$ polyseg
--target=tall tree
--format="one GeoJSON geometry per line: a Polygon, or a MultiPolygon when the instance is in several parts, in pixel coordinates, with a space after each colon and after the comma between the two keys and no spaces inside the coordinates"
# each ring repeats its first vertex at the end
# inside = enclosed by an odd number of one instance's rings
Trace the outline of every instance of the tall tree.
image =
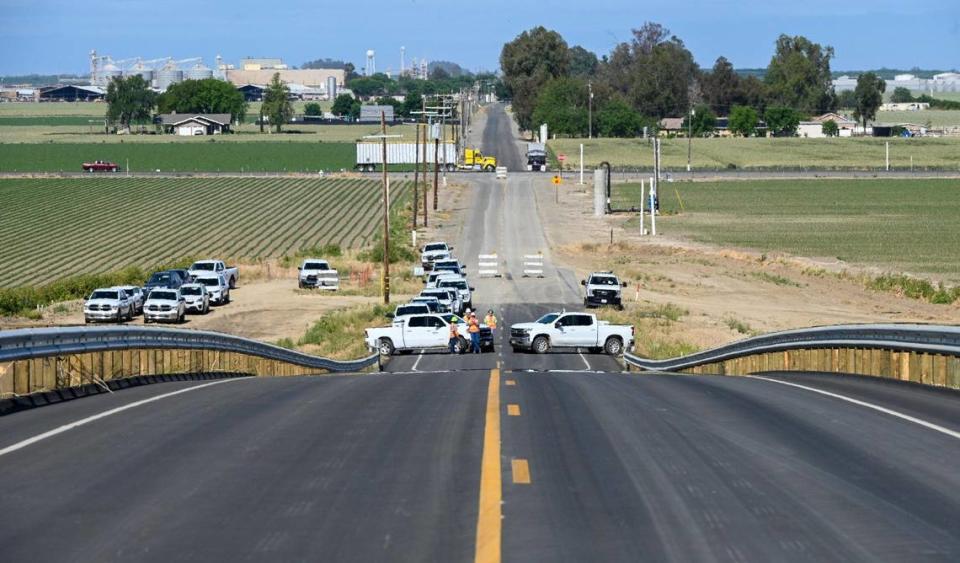
{"type": "Polygon", "coordinates": [[[598,131],[601,137],[636,137],[640,135],[646,125],[652,131],[655,125],[654,121],[644,117],[620,96],[615,96],[605,103],[598,113],[596,118],[598,131]]]}
{"type": "Polygon", "coordinates": [[[293,106],[289,98],[289,88],[280,79],[280,73],[275,73],[270,84],[269,84],[264,92],[262,105],[264,114],[268,116],[271,124],[275,127],[276,132],[281,132],[283,124],[288,122],[293,117],[293,106]]]}
{"type": "Polygon", "coordinates": [[[570,48],[569,53],[570,58],[569,71],[570,76],[580,78],[587,78],[595,75],[599,66],[599,61],[596,55],[583,47],[578,45],[570,48]]]}
{"type": "Polygon", "coordinates": [[[865,132],[867,122],[875,119],[877,111],[883,101],[883,95],[886,85],[885,81],[872,72],[867,72],[858,77],[857,83],[854,93],[856,101],[856,106],[854,110],[854,118],[862,123],[865,132]]]}
{"type": "Polygon", "coordinates": [[[712,135],[716,129],[717,116],[707,104],[698,104],[693,110],[693,115],[687,115],[683,122],[683,127],[684,131],[688,131],[695,137],[702,137],[712,135]]]}
{"type": "Polygon", "coordinates": [[[764,119],[768,129],[773,135],[778,137],[795,135],[801,119],[800,114],[792,108],[780,106],[773,106],[767,108],[764,114],[764,119]]]}
{"type": "Polygon", "coordinates": [[[786,35],[781,35],[776,42],[775,52],[768,66],[764,81],[767,85],[770,105],[789,107],[808,114],[818,114],[835,109],[835,95],[832,85],[830,62],[834,55],[834,49],[829,46],[824,47],[802,36],[791,37],[786,35]]]}
{"type": "Polygon", "coordinates": [[[105,99],[108,105],[106,115],[107,122],[112,126],[128,129],[133,122],[148,120],[156,103],[156,93],[151,90],[148,83],[138,74],[124,78],[116,77],[109,82],[105,99]]]}
{"type": "Polygon", "coordinates": [[[902,87],[896,87],[892,93],[891,102],[898,103],[909,103],[913,101],[913,96],[911,92],[908,88],[902,87]]]}
{"type": "Polygon", "coordinates": [[[532,115],[533,123],[538,124],[547,123],[551,133],[563,136],[585,136],[588,128],[587,85],[583,80],[574,78],[558,78],[550,81],[542,88],[532,115]]]}
{"type": "Polygon", "coordinates": [[[199,80],[187,80],[171,85],[158,99],[158,111],[162,113],[230,113],[232,121],[239,121],[244,118],[247,108],[247,104],[243,96],[232,83],[217,79],[210,78],[199,80]]]}
{"type": "Polygon", "coordinates": [[[512,41],[505,44],[501,52],[500,61],[504,84],[512,100],[514,117],[522,129],[528,130],[534,128],[533,113],[541,88],[551,79],[567,76],[570,60],[567,44],[559,33],[539,26],[522,33],[512,41]]]}
{"type": "Polygon", "coordinates": [[[703,73],[701,80],[701,90],[704,102],[708,104],[715,112],[721,115],[727,115],[731,110],[732,106],[745,103],[745,98],[739,75],[735,72],[733,66],[726,58],[721,56],[716,61],[711,71],[703,73]]]}
{"type": "Polygon", "coordinates": [[[641,113],[659,118],[686,114],[689,108],[691,87],[697,78],[698,68],[691,54],[680,39],[670,35],[670,31],[658,24],[647,22],[641,28],[633,30],[632,42],[618,44],[602,66],[601,75],[611,88],[621,94],[641,113]]]}

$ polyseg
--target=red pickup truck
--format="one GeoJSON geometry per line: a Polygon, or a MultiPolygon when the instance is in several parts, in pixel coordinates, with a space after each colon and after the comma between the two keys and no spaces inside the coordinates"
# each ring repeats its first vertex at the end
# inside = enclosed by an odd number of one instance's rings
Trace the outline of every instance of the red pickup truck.
{"type": "Polygon", "coordinates": [[[107,161],[97,160],[93,162],[86,162],[81,165],[84,172],[119,172],[121,168],[117,164],[107,161]]]}

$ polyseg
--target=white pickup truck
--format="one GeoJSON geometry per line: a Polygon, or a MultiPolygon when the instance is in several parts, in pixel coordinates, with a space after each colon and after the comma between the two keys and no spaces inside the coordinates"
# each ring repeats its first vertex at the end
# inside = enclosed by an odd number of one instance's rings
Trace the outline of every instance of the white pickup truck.
{"type": "Polygon", "coordinates": [[[554,348],[576,349],[583,348],[596,352],[603,351],[610,355],[616,356],[633,347],[635,330],[633,326],[621,325],[613,325],[606,321],[598,320],[594,314],[574,312],[555,312],[547,314],[533,322],[514,324],[510,330],[510,344],[515,352],[527,350],[537,353],[545,353],[554,348]]]}
{"type": "Polygon", "coordinates": [[[213,274],[223,276],[227,283],[230,289],[235,289],[239,278],[239,272],[237,267],[230,267],[220,260],[200,260],[191,265],[187,272],[195,279],[213,274]]]}
{"type": "MultiPolygon", "coordinates": [[[[441,314],[416,314],[395,318],[390,327],[365,329],[365,342],[370,349],[376,349],[384,356],[390,356],[396,351],[439,349],[448,349],[450,329],[449,324],[441,314]]],[[[466,347],[466,338],[460,337],[454,352],[462,352],[466,347]]]]}
{"type": "Polygon", "coordinates": [[[439,260],[444,260],[450,257],[453,247],[444,242],[432,242],[425,245],[421,250],[421,264],[424,269],[428,270],[432,269],[433,263],[439,260]]]}
{"type": "Polygon", "coordinates": [[[325,260],[317,259],[305,259],[302,264],[298,267],[298,285],[300,289],[309,288],[316,288],[332,290],[339,290],[339,276],[337,270],[330,267],[329,263],[325,260]]]}

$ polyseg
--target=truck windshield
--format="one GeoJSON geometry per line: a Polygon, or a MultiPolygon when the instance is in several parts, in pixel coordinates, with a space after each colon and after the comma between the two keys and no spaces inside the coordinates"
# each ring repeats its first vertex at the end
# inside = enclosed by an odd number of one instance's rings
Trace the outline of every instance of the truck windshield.
{"type": "Polygon", "coordinates": [[[619,285],[616,278],[607,276],[600,277],[596,276],[590,279],[590,285],[607,285],[614,286],[619,285]]]}
{"type": "Polygon", "coordinates": [[[194,264],[191,268],[192,270],[207,271],[215,271],[215,264],[212,262],[200,262],[194,264]]]}
{"type": "Polygon", "coordinates": [[[193,296],[202,294],[202,289],[199,287],[186,287],[181,289],[181,294],[186,295],[193,296]]]}
{"type": "Polygon", "coordinates": [[[118,299],[118,291],[94,291],[89,299],[109,299],[114,300],[118,299]]]}
{"type": "Polygon", "coordinates": [[[171,274],[167,273],[154,273],[151,277],[148,283],[155,284],[162,284],[171,282],[172,278],[171,274]]]}
{"type": "Polygon", "coordinates": [[[306,262],[303,268],[305,270],[328,270],[329,268],[328,263],[316,262],[306,262]]]}
{"type": "Polygon", "coordinates": [[[463,290],[467,289],[468,287],[465,281],[461,280],[447,280],[439,283],[440,287],[448,287],[455,288],[463,290]]]}
{"type": "Polygon", "coordinates": [[[150,300],[177,300],[177,295],[175,292],[165,291],[155,291],[151,292],[149,296],[150,300]]]}
{"type": "Polygon", "coordinates": [[[209,278],[201,278],[197,280],[197,282],[209,287],[212,286],[216,287],[220,285],[218,278],[207,277],[209,278]]]}
{"type": "Polygon", "coordinates": [[[439,244],[429,244],[425,246],[425,252],[438,251],[446,251],[446,245],[442,243],[439,244]]]}
{"type": "Polygon", "coordinates": [[[554,322],[560,315],[556,313],[551,313],[546,315],[545,315],[536,321],[539,324],[549,324],[554,322]]]}

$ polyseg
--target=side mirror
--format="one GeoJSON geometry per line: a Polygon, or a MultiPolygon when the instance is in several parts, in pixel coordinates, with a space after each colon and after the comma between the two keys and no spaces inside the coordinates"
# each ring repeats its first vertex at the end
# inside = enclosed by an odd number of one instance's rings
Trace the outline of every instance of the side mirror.
{"type": "Polygon", "coordinates": [[[586,280],[581,280],[581,282],[580,282],[582,286],[586,286],[586,280]]]}
{"type": "Polygon", "coordinates": [[[303,268],[300,266],[297,267],[298,271],[302,271],[303,268]]]}
{"type": "Polygon", "coordinates": [[[471,290],[469,291],[473,291],[477,290],[473,287],[468,288],[471,290]]]}
{"type": "Polygon", "coordinates": [[[557,321],[554,326],[554,327],[558,329],[562,329],[563,327],[563,325],[561,321],[557,321]]]}
{"type": "Polygon", "coordinates": [[[624,288],[629,286],[630,285],[626,282],[622,282],[621,284],[622,288],[623,286],[624,288]]]}
{"type": "Polygon", "coordinates": [[[391,319],[395,318],[395,314],[393,313],[386,313],[384,316],[387,318],[391,319]]]}
{"type": "Polygon", "coordinates": [[[452,246],[448,246],[448,251],[451,251],[451,253],[454,249],[454,247],[452,246]]]}

